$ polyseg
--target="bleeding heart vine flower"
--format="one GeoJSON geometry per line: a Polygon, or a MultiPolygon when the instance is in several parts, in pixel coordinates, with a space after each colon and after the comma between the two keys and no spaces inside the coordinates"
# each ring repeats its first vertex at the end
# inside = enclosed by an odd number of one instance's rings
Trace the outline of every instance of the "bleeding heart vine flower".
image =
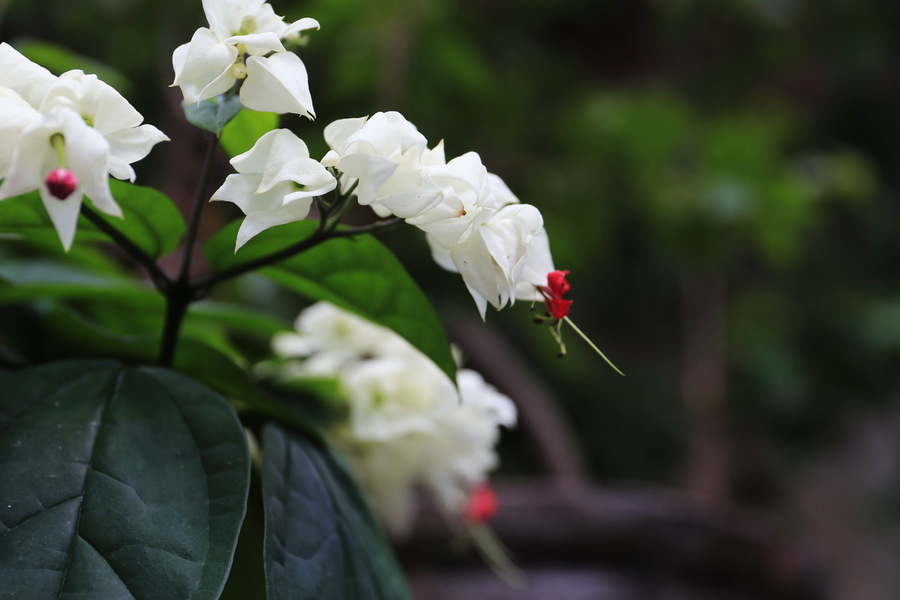
{"type": "Polygon", "coordinates": [[[281,40],[296,38],[303,31],[319,27],[319,23],[313,18],[304,18],[289,24],[284,23],[283,17],[275,15],[271,6],[261,0],[203,0],[203,8],[210,27],[196,30],[191,41],[176,48],[173,54],[174,81],[172,85],[180,87],[187,105],[223,94],[240,82],[240,100],[244,106],[253,110],[280,113],[294,113],[314,119],[314,112],[305,65],[297,55],[287,51],[281,40]]]}
{"type": "Polygon", "coordinates": [[[336,187],[336,180],[322,164],[310,157],[306,144],[286,128],[268,132],[262,136],[250,150],[233,158],[230,162],[238,172],[228,176],[223,184],[212,196],[211,200],[234,202],[246,215],[239,229],[236,241],[236,251],[255,235],[268,228],[304,219],[309,213],[314,197],[327,193],[336,187]]]}
{"type": "Polygon", "coordinates": [[[360,205],[370,206],[381,218],[391,215],[407,219],[423,214],[440,202],[440,189],[431,182],[424,167],[444,164],[443,144],[439,144],[433,149],[428,148],[426,138],[400,112],[377,112],[370,117],[342,119],[329,124],[324,131],[325,139],[331,149],[323,159],[323,163],[343,173],[342,188],[346,190],[352,187],[360,205]]]}
{"type": "Polygon", "coordinates": [[[282,373],[290,377],[333,378],[338,382],[339,394],[349,410],[348,420],[329,431],[329,436],[347,456],[370,500],[375,513],[391,533],[404,534],[413,522],[416,488],[423,488],[432,495],[440,508],[453,518],[464,519],[469,498],[497,462],[495,448],[501,426],[510,427],[516,423],[516,408],[510,399],[485,382],[479,373],[464,368],[457,371],[457,386],[422,353],[392,331],[322,301],[306,309],[296,321],[297,333],[281,333],[272,341],[276,353],[290,359],[282,373]]]}
{"type": "Polygon", "coordinates": [[[169,139],[152,125],[141,125],[142,117],[117,91],[94,76],[75,70],[56,77],[23,56],[4,42],[0,47],[0,106],[0,188],[0,200],[37,190],[65,249],[71,248],[83,196],[87,196],[99,211],[121,218],[122,212],[110,193],[108,175],[134,181],[135,174],[130,164],[146,156],[154,144],[169,139]]]}

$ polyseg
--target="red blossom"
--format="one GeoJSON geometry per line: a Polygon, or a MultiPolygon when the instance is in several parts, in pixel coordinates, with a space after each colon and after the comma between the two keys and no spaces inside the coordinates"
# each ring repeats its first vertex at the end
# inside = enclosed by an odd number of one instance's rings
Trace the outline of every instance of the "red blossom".
{"type": "Polygon", "coordinates": [[[65,200],[74,192],[78,185],[78,181],[74,174],[69,170],[64,168],[56,168],[49,173],[45,179],[45,183],[51,195],[60,200],[65,200]]]}
{"type": "Polygon", "coordinates": [[[538,286],[538,290],[540,291],[544,298],[548,311],[552,317],[558,320],[564,318],[568,313],[573,301],[561,298],[563,295],[569,291],[571,287],[566,278],[570,271],[552,271],[547,275],[548,286],[538,286]]]}
{"type": "Polygon", "coordinates": [[[476,524],[484,523],[492,518],[498,509],[499,505],[498,498],[489,483],[485,482],[478,485],[471,493],[464,511],[464,517],[469,523],[476,524]]]}

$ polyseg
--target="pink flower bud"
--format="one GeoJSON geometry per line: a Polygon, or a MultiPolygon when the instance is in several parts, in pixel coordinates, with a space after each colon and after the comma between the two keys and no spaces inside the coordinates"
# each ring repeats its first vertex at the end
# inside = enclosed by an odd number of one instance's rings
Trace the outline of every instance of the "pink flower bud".
{"type": "Polygon", "coordinates": [[[498,509],[499,503],[497,496],[489,484],[486,482],[477,486],[472,492],[465,508],[464,517],[469,523],[476,524],[484,523],[492,518],[498,509]]]}
{"type": "Polygon", "coordinates": [[[78,186],[78,181],[74,174],[69,170],[64,168],[56,168],[49,173],[45,179],[45,183],[51,195],[60,200],[65,200],[73,193],[78,186]]]}

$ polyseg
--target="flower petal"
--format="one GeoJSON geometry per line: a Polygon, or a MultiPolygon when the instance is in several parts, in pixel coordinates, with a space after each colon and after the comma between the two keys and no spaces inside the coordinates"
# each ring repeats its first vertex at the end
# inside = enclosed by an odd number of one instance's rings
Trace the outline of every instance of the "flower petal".
{"type": "Polygon", "coordinates": [[[173,66],[175,73],[175,79],[172,85],[181,87],[185,102],[189,104],[214,97],[230,89],[235,81],[229,70],[239,54],[236,48],[221,43],[209,29],[202,28],[196,31],[189,43],[180,46],[173,52],[173,66]]]}
{"type": "Polygon", "coordinates": [[[105,136],[110,147],[107,162],[109,174],[118,179],[134,181],[135,175],[130,164],[144,158],[150,151],[154,145],[160,142],[169,140],[169,138],[153,125],[146,124],[136,127],[119,130],[105,136]]]}
{"type": "Polygon", "coordinates": [[[282,39],[295,36],[302,31],[312,29],[320,29],[320,24],[316,19],[308,17],[304,17],[288,25],[281,34],[282,39]]]}
{"type": "Polygon", "coordinates": [[[294,113],[313,119],[314,115],[306,68],[301,59],[293,53],[283,51],[266,58],[253,56],[247,59],[248,76],[240,91],[240,97],[243,105],[253,110],[280,113],[294,113]]]}
{"type": "Polygon", "coordinates": [[[264,0],[203,0],[202,4],[205,15],[210,25],[211,30],[221,39],[237,34],[241,27],[242,21],[245,17],[254,15],[264,6],[264,0]]]}
{"type": "Polygon", "coordinates": [[[29,60],[7,43],[3,42],[0,46],[0,86],[11,88],[15,91],[32,106],[37,106],[40,102],[46,87],[54,83],[57,78],[46,69],[29,60]]]}
{"type": "Polygon", "coordinates": [[[63,201],[54,197],[43,184],[40,188],[40,196],[62,244],[63,248],[67,251],[71,248],[77,227],[77,222],[82,202],[82,192],[79,188],[63,201]]]}
{"type": "Polygon", "coordinates": [[[232,36],[222,40],[222,43],[234,46],[239,44],[243,44],[247,53],[254,56],[262,56],[272,52],[285,52],[286,50],[280,40],[280,38],[275,32],[259,32],[250,34],[232,36]]]}

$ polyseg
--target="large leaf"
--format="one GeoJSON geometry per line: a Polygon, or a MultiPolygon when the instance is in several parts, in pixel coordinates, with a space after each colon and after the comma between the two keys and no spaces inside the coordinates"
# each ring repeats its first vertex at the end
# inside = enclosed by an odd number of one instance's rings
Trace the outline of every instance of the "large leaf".
{"type": "Polygon", "coordinates": [[[263,431],[263,497],[266,513],[266,527],[264,553],[269,600],[402,600],[412,598],[391,550],[373,519],[352,477],[329,451],[270,423],[263,431]]]}
{"type": "MultiPolygon", "coordinates": [[[[393,330],[429,357],[455,381],[455,366],[445,332],[436,313],[424,294],[392,252],[371,236],[361,235],[351,238],[335,238],[262,270],[263,274],[293,291],[313,300],[325,300],[393,330]]],[[[252,239],[236,253],[233,249],[238,223],[232,223],[219,232],[204,245],[206,256],[215,269],[220,271],[240,265],[295,244],[313,233],[317,224],[309,221],[302,221],[268,229],[252,239]]]]}
{"type": "Polygon", "coordinates": [[[0,377],[0,557],[0,582],[7,597],[76,599],[83,598],[152,600],[217,599],[227,576],[245,509],[249,482],[249,458],[244,433],[231,407],[221,396],[182,375],[156,368],[129,368],[108,362],[78,361],[49,364],[0,377]]]}
{"type": "MultiPolygon", "coordinates": [[[[72,307],[54,303],[45,302],[32,305],[19,307],[9,315],[12,321],[0,312],[0,328],[4,334],[4,338],[27,362],[36,363],[75,358],[104,358],[112,356],[127,363],[144,364],[155,362],[160,345],[159,326],[138,325],[140,329],[146,329],[152,333],[125,333],[117,315],[111,324],[105,323],[101,315],[93,317],[72,307]]],[[[205,339],[193,337],[186,330],[181,337],[175,357],[174,369],[207,385],[243,408],[248,408],[294,426],[315,437],[316,415],[311,415],[296,401],[282,398],[263,389],[247,372],[244,367],[205,339]]],[[[141,319],[153,319],[152,315],[140,315],[141,319]]]]}
{"type": "MultiPolygon", "coordinates": [[[[153,189],[111,179],[110,188],[124,215],[122,219],[98,213],[107,223],[128,238],[151,257],[157,258],[170,252],[177,247],[185,231],[186,227],[180,212],[173,202],[163,194],[153,189]]],[[[0,201],[0,231],[13,240],[17,237],[44,243],[58,237],[37,191],[0,201]]],[[[100,231],[82,216],[78,220],[77,242],[111,241],[109,237],[100,231]]]]}

